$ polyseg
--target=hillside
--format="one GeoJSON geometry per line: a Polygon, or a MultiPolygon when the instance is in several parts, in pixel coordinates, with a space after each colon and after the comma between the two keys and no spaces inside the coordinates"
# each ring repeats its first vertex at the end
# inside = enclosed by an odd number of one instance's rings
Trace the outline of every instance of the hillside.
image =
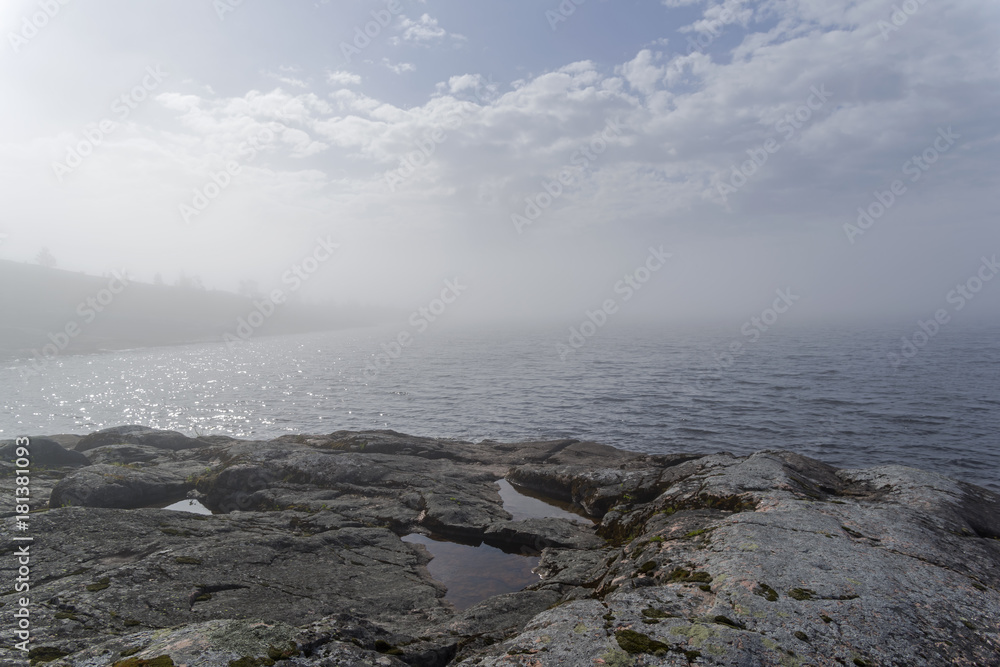
{"type": "Polygon", "coordinates": [[[254,300],[234,293],[125,281],[112,276],[103,277],[33,265],[0,260],[0,356],[40,353],[46,345],[56,345],[60,352],[79,352],[206,341],[222,341],[227,333],[236,336],[240,319],[260,325],[251,329],[253,337],[346,328],[376,323],[378,315],[375,311],[358,308],[313,306],[287,302],[274,309],[268,318],[255,314],[254,300]]]}

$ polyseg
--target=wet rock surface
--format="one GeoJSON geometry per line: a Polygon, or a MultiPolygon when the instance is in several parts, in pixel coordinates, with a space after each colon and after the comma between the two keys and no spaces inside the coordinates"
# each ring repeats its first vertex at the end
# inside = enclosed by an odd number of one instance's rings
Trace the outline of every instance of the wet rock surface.
{"type": "Polygon", "coordinates": [[[203,443],[199,440],[190,438],[174,431],[159,430],[141,426],[130,425],[112,428],[93,433],[82,438],[76,443],[74,449],[79,452],[83,452],[106,445],[126,444],[141,445],[172,451],[200,448],[203,443]]]}
{"type": "MultiPolygon", "coordinates": [[[[32,464],[37,467],[76,467],[89,465],[90,461],[86,456],[78,452],[66,449],[53,438],[37,438],[32,441],[32,464]]],[[[0,461],[12,464],[19,458],[16,454],[17,447],[14,440],[0,441],[0,461]]]]}
{"type": "MultiPolygon", "coordinates": [[[[194,438],[140,427],[121,427],[82,437],[32,438],[31,610],[33,658],[51,665],[525,665],[1000,665],[1000,497],[983,489],[901,465],[844,471],[789,452],[768,451],[741,458],[724,454],[649,456],[571,440],[528,443],[474,443],[414,437],[383,431],[294,436],[253,442],[221,437],[194,438]],[[445,598],[445,587],[429,575],[427,550],[399,539],[411,532],[541,555],[537,582],[523,590],[490,597],[459,613],[445,598]],[[597,522],[592,526],[559,518],[511,519],[495,484],[502,478],[539,496],[571,504],[597,522]],[[208,517],[149,507],[184,497],[196,497],[216,513],[208,517]]],[[[13,503],[2,512],[0,575],[7,589],[16,578],[13,503]]],[[[17,592],[0,594],[0,644],[7,660],[28,657],[13,649],[17,592]]],[[[13,498],[13,455],[0,460],[4,491],[13,498]]]]}

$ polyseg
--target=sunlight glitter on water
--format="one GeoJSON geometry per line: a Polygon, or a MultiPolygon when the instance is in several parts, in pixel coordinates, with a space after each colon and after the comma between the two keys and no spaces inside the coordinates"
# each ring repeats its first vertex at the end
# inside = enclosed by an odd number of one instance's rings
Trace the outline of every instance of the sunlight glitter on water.
{"type": "Polygon", "coordinates": [[[1000,371],[1000,329],[945,331],[917,357],[896,370],[885,363],[885,350],[899,339],[892,330],[774,331],[723,369],[716,360],[736,335],[731,331],[603,333],[564,362],[554,353],[550,335],[487,333],[423,337],[375,378],[364,378],[365,365],[392,330],[354,330],[255,340],[230,349],[222,342],[61,357],[34,373],[28,360],[0,363],[0,437],[87,432],[132,423],[191,434],[267,439],[290,433],[328,433],[341,429],[389,428],[412,435],[507,442],[575,438],[651,454],[729,452],[740,455],[763,449],[788,449],[844,468],[904,463],[1000,490],[996,380],[1000,371]]]}

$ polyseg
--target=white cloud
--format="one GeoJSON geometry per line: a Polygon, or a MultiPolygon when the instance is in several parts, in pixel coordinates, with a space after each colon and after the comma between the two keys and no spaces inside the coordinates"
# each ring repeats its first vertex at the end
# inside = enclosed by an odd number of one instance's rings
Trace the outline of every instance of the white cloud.
{"type": "Polygon", "coordinates": [[[404,74],[404,73],[416,71],[417,67],[413,63],[405,62],[393,63],[387,58],[383,58],[382,63],[385,67],[396,74],[404,74]]]}
{"type": "MultiPolygon", "coordinates": [[[[260,150],[230,190],[204,216],[229,243],[247,226],[279,243],[289,218],[304,226],[335,223],[358,247],[351,261],[427,273],[438,251],[419,239],[438,238],[451,257],[468,257],[472,268],[484,245],[501,252],[530,243],[540,255],[585,238],[610,248],[694,230],[704,235],[726,235],[736,228],[767,232],[788,227],[822,229],[842,241],[840,226],[899,174],[902,163],[933,140],[938,128],[952,126],[963,138],[891,212],[908,233],[931,228],[943,219],[973,220],[991,205],[999,140],[995,111],[1000,101],[995,39],[996,18],[971,2],[945,6],[928,3],[885,41],[875,24],[889,18],[884,3],[866,0],[835,7],[812,0],[769,0],[762,6],[775,20],[758,23],[729,1],[705,6],[691,29],[722,21],[726,5],[734,19],[725,25],[726,37],[703,52],[669,58],[637,45],[615,65],[584,60],[541,71],[525,70],[490,95],[478,95],[491,84],[482,74],[462,69],[447,71],[426,98],[390,97],[349,71],[329,71],[316,89],[291,86],[222,97],[188,84],[154,98],[174,125],[152,126],[144,114],[106,142],[73,180],[58,214],[113,215],[123,229],[141,216],[152,200],[174,218],[177,201],[206,180],[222,159],[238,155],[247,137],[277,124],[276,139],[260,150]],[[567,168],[574,178],[525,237],[515,234],[509,217],[567,168]],[[722,207],[717,188],[751,152],[771,138],[781,147],[722,207]],[[437,130],[443,131],[431,157],[395,192],[387,190],[384,176],[437,130]],[[832,94],[787,136],[780,123],[807,105],[813,87],[825,86],[832,94]],[[389,261],[380,256],[387,239],[401,248],[389,261]],[[619,118],[621,130],[603,138],[608,122],[619,118]],[[125,187],[135,200],[112,206],[125,187]]],[[[24,151],[0,145],[7,175],[43,172],[49,165],[30,156],[58,159],[73,136],[67,131],[24,151]]],[[[436,43],[447,38],[434,20],[422,18],[402,31],[407,44],[436,43]]],[[[541,286],[575,278],[584,271],[557,259],[549,266],[559,280],[530,275],[541,286]]],[[[11,203],[17,213],[48,204],[38,184],[23,189],[33,197],[11,203]]],[[[373,62],[399,74],[415,72],[415,64],[379,58],[373,62]]],[[[310,82],[308,75],[279,70],[282,77],[310,82]]],[[[372,83],[386,73],[373,71],[372,83]]]]}
{"type": "Polygon", "coordinates": [[[301,72],[300,68],[289,66],[279,66],[276,71],[263,70],[261,74],[285,84],[294,88],[307,89],[310,85],[309,81],[298,76],[294,76],[301,72]]]}
{"type": "Polygon", "coordinates": [[[465,74],[451,77],[448,82],[448,89],[450,93],[455,94],[468,89],[473,89],[478,86],[482,85],[483,78],[481,75],[465,74]]]}
{"type": "Polygon", "coordinates": [[[362,76],[342,70],[337,71],[327,71],[327,82],[336,85],[360,85],[362,82],[362,76]]]}
{"type": "Polygon", "coordinates": [[[471,99],[477,102],[491,101],[496,99],[500,86],[492,77],[479,74],[465,74],[450,77],[448,81],[437,84],[436,89],[439,95],[447,95],[458,96],[464,99],[471,99]]]}
{"type": "Polygon", "coordinates": [[[298,129],[290,128],[286,128],[280,131],[280,136],[283,143],[288,146],[292,157],[307,157],[321,152],[330,147],[325,143],[313,140],[307,132],[298,129]]]}
{"type": "MultiPolygon", "coordinates": [[[[479,207],[484,200],[513,208],[573,161],[579,150],[597,140],[609,119],[621,118],[622,132],[607,140],[603,153],[547,214],[548,229],[600,226],[623,215],[630,220],[659,219],[697,211],[702,224],[721,224],[751,202],[780,196],[788,210],[815,211],[825,196],[828,210],[842,205],[844,191],[855,191],[857,170],[881,169],[891,174],[918,136],[932,136],[936,126],[988,113],[983,105],[969,105],[943,120],[933,112],[948,102],[925,92],[957,86],[952,69],[915,63],[902,64],[895,51],[922,37],[918,30],[900,35],[898,44],[875,52],[871,25],[848,26],[855,16],[820,14],[826,22],[844,22],[823,34],[804,33],[789,16],[808,24],[818,15],[812,3],[788,1],[784,21],[764,33],[748,36],[723,63],[703,52],[668,60],[656,51],[644,48],[610,72],[591,61],[580,61],[523,79],[505,93],[478,96],[470,104],[470,92],[484,89],[485,78],[475,72],[452,76],[424,104],[403,108],[359,92],[340,89],[323,101],[308,94],[253,93],[225,104],[239,107],[254,101],[260,118],[280,118],[289,128],[281,145],[293,156],[339,155],[338,164],[349,158],[356,189],[380,188],[380,176],[427,134],[461,110],[462,122],[449,130],[430,164],[413,179],[421,188],[403,189],[393,200],[407,210],[434,191],[479,207]],[[718,187],[755,147],[769,139],[781,140],[781,149],[724,208],[718,201],[718,187]],[[779,123],[807,103],[812,86],[826,86],[833,95],[788,137],[779,123]],[[827,195],[817,195],[813,182],[819,178],[827,195]]],[[[214,116],[207,99],[176,95],[163,99],[192,128],[212,129],[214,116]]],[[[997,76],[956,43],[952,45],[956,58],[972,58],[965,69],[980,87],[997,76]]],[[[399,74],[415,71],[414,65],[382,59],[382,65],[399,74]]],[[[359,83],[352,73],[331,72],[329,81],[359,83]]],[[[706,8],[704,21],[720,20],[719,5],[706,8]]]]}
{"type": "Polygon", "coordinates": [[[663,80],[666,73],[666,68],[652,64],[660,57],[647,49],[639,52],[633,60],[620,66],[619,70],[628,82],[632,88],[648,95],[652,93],[663,80]]]}
{"type": "Polygon", "coordinates": [[[309,87],[309,84],[305,81],[298,79],[287,77],[276,77],[280,82],[284,83],[293,87],[305,89],[309,87]]]}
{"type": "Polygon", "coordinates": [[[198,108],[201,102],[201,98],[195,95],[190,94],[186,95],[178,93],[161,93],[156,98],[162,105],[171,110],[187,113],[198,108]]]}
{"type": "Polygon", "coordinates": [[[439,43],[448,39],[459,42],[465,42],[467,38],[460,34],[450,33],[440,26],[438,20],[425,13],[415,20],[404,15],[400,17],[399,26],[401,32],[400,36],[391,38],[392,43],[397,46],[405,42],[426,46],[435,43],[439,43]]]}
{"type": "Polygon", "coordinates": [[[746,26],[754,15],[754,11],[747,0],[725,0],[720,4],[712,5],[706,8],[701,19],[688,26],[681,28],[682,32],[695,31],[717,36],[730,26],[735,25],[746,26]]]}

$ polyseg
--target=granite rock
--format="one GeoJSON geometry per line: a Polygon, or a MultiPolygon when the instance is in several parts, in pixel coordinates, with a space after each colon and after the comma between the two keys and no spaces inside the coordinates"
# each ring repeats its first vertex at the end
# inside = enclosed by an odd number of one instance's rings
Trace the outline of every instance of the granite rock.
{"type": "MultiPolygon", "coordinates": [[[[289,436],[266,442],[217,437],[197,439],[197,446],[163,447],[173,437],[128,427],[81,438],[90,465],[33,471],[32,558],[32,646],[53,665],[140,665],[165,655],[176,665],[525,665],[880,665],[1000,665],[1000,497],[984,489],[902,465],[847,471],[787,451],[762,451],[749,456],[679,454],[652,457],[573,440],[524,443],[474,443],[414,437],[387,431],[289,436]],[[426,549],[399,539],[413,532],[475,544],[483,541],[513,552],[540,552],[537,581],[521,591],[490,597],[461,612],[447,602],[445,586],[430,576],[426,549]],[[497,479],[566,504],[597,522],[592,526],[546,515],[515,521],[502,505],[497,479]],[[195,494],[216,514],[199,516],[148,507],[178,495],[195,494]]],[[[12,650],[16,593],[0,594],[0,643],[12,650]]],[[[0,554],[16,552],[13,519],[7,515],[0,538],[0,554]]],[[[0,559],[0,576],[13,581],[14,560],[0,559]]]]}

